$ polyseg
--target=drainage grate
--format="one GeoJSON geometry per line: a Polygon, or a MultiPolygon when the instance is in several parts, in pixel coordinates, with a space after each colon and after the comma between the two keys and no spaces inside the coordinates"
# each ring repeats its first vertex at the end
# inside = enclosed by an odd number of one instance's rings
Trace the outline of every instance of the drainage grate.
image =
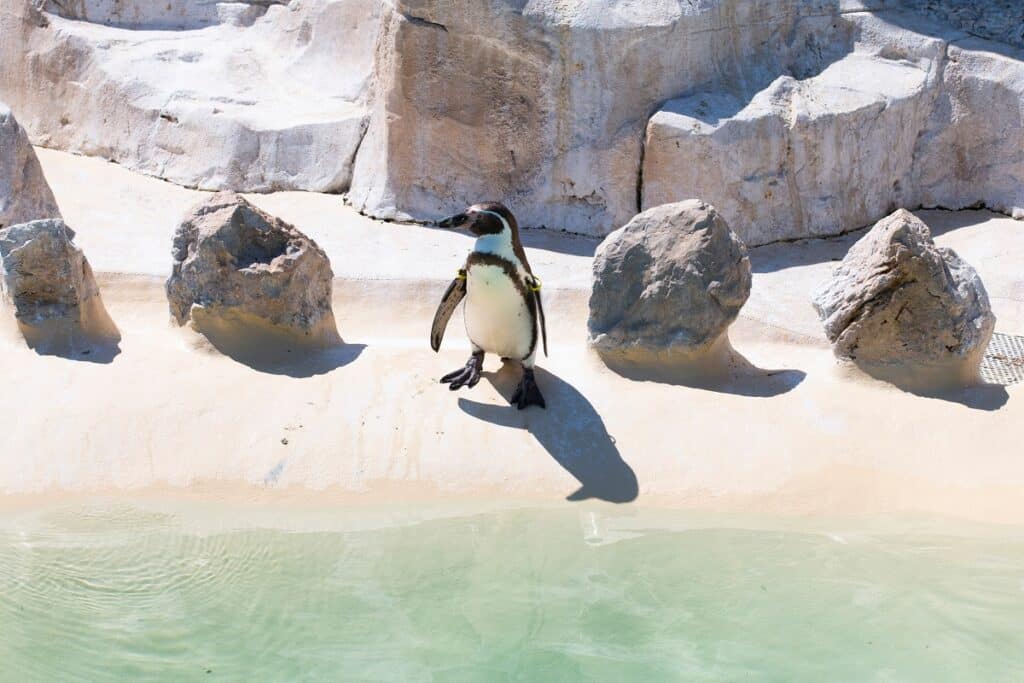
{"type": "Polygon", "coordinates": [[[1019,336],[994,333],[981,365],[981,374],[984,381],[991,384],[1010,385],[1024,381],[1024,337],[1019,336]]]}

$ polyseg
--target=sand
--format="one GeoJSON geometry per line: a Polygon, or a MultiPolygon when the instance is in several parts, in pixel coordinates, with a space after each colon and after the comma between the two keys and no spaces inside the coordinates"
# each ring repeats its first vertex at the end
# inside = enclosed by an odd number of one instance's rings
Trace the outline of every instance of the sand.
{"type": "MultiPolygon", "coordinates": [[[[810,294],[857,236],[753,249],[754,295],[730,334],[733,347],[748,361],[723,378],[699,387],[629,379],[607,369],[585,345],[586,300],[593,240],[530,232],[526,238],[530,260],[545,280],[552,356],[541,360],[538,380],[550,410],[517,412],[506,404],[516,374],[489,358],[486,378],[474,390],[451,393],[436,380],[465,361],[468,350],[457,313],[440,355],[429,351],[429,320],[445,286],[471,242],[465,235],[425,227],[376,223],[343,206],[341,197],[295,193],[252,197],[257,204],[311,234],[330,254],[336,275],[335,312],[346,346],[321,354],[220,352],[196,334],[171,327],[162,288],[174,226],[199,194],[103,162],[40,149],[40,158],[67,221],[94,267],[109,312],[123,335],[111,354],[73,358],[40,355],[14,340],[4,340],[0,365],[7,389],[0,397],[5,448],[0,459],[0,505],[29,504],[50,496],[173,497],[270,503],[429,501],[461,502],[599,500],[715,512],[766,512],[803,515],[927,513],[988,522],[1024,523],[1024,402],[1021,385],[979,387],[936,398],[911,394],[847,369],[833,358],[809,302],[810,294]]],[[[988,212],[921,212],[943,246],[953,246],[978,270],[990,290],[1000,333],[1024,335],[1024,224],[988,212]]]]}

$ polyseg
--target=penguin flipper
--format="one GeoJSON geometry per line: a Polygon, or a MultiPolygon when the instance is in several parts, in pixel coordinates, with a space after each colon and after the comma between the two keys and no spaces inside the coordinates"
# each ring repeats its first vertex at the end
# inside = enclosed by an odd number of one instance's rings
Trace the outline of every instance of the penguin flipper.
{"type": "Polygon", "coordinates": [[[543,344],[544,352],[545,356],[548,356],[548,349],[545,316],[542,303],[540,290],[539,288],[533,291],[534,300],[535,300],[543,344]]]}
{"type": "Polygon", "coordinates": [[[432,348],[435,352],[439,351],[447,325],[456,308],[466,295],[467,289],[465,277],[460,275],[448,287],[433,318],[430,340],[432,348]]]}

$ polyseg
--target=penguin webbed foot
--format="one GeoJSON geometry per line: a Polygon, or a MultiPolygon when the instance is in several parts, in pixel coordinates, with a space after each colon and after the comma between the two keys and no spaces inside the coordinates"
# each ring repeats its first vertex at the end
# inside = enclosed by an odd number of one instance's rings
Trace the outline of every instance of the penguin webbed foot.
{"type": "Polygon", "coordinates": [[[535,379],[534,373],[532,369],[524,369],[523,375],[521,380],[510,400],[511,404],[522,410],[531,405],[535,405],[546,410],[546,403],[540,391],[535,379]]]}
{"type": "Polygon", "coordinates": [[[483,362],[483,353],[474,353],[463,367],[457,370],[447,374],[440,379],[441,383],[449,385],[449,389],[453,391],[457,390],[465,386],[469,388],[473,387],[480,381],[483,362]]]}

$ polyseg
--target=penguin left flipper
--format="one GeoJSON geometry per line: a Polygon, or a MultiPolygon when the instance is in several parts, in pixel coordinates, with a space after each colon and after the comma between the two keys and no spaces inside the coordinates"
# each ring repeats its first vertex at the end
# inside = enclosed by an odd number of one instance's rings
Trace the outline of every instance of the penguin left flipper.
{"type": "Polygon", "coordinates": [[[431,330],[431,348],[438,353],[448,323],[458,305],[466,295],[467,289],[465,273],[461,270],[459,276],[450,283],[435,313],[431,330]]]}
{"type": "Polygon", "coordinates": [[[539,287],[531,290],[535,301],[539,322],[543,344],[544,352],[545,356],[548,356],[548,350],[545,317],[541,297],[541,292],[539,287]]]}

